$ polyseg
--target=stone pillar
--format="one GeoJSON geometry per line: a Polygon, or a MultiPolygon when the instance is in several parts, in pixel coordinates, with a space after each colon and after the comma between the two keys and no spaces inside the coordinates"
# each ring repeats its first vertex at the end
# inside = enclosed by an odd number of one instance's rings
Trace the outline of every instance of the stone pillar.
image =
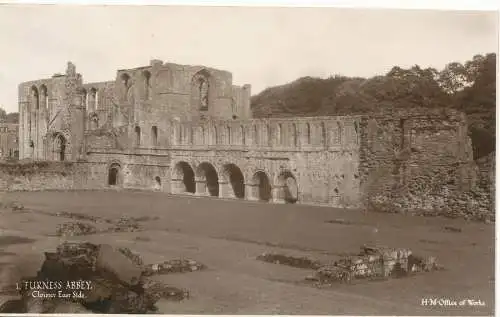
{"type": "Polygon", "coordinates": [[[219,184],[219,197],[224,198],[236,198],[232,186],[226,181],[220,181],[219,184]]]}
{"type": "Polygon", "coordinates": [[[180,194],[185,193],[186,189],[182,179],[172,179],[171,182],[171,193],[174,194],[180,194]]]}
{"type": "Polygon", "coordinates": [[[208,188],[207,187],[206,180],[196,180],[196,193],[194,193],[198,196],[209,196],[208,188]]]}
{"type": "Polygon", "coordinates": [[[272,199],[273,203],[282,204],[286,203],[285,202],[285,186],[279,186],[277,185],[272,187],[272,199]]]}
{"type": "Polygon", "coordinates": [[[255,201],[259,200],[258,193],[258,186],[253,184],[245,184],[245,198],[246,200],[255,201]]]}

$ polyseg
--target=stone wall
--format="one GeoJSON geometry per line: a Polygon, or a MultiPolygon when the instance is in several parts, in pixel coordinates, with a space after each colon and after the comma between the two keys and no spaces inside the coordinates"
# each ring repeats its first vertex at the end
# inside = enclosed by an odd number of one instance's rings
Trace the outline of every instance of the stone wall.
{"type": "Polygon", "coordinates": [[[492,215],[489,199],[478,186],[478,171],[472,158],[472,148],[470,139],[467,135],[467,126],[465,114],[450,110],[427,111],[421,111],[385,113],[367,118],[362,122],[361,169],[361,190],[365,204],[371,208],[399,212],[421,212],[473,218],[484,218],[487,214],[492,215]]]}
{"type": "Polygon", "coordinates": [[[47,162],[33,162],[31,163],[6,163],[0,164],[0,191],[27,191],[50,190],[58,189],[63,190],[72,189],[78,186],[82,178],[85,178],[85,171],[77,163],[47,162]]]}

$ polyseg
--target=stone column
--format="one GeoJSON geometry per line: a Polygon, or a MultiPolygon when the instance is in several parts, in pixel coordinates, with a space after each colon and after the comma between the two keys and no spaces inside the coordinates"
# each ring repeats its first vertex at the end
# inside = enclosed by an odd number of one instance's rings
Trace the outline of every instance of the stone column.
{"type": "Polygon", "coordinates": [[[273,203],[281,204],[285,204],[285,186],[281,186],[277,185],[272,187],[272,199],[273,203]]]}
{"type": "Polygon", "coordinates": [[[174,194],[181,194],[185,192],[186,190],[183,180],[179,179],[172,179],[171,182],[171,193],[174,194]]]}
{"type": "Polygon", "coordinates": [[[224,198],[236,198],[232,187],[227,181],[220,181],[219,184],[219,197],[224,198]]]}
{"type": "Polygon", "coordinates": [[[196,180],[196,191],[195,195],[200,196],[209,196],[206,180],[198,180],[200,179],[196,180]]]}
{"type": "Polygon", "coordinates": [[[258,186],[253,184],[245,184],[245,198],[246,200],[255,201],[259,200],[258,193],[258,186]]]}

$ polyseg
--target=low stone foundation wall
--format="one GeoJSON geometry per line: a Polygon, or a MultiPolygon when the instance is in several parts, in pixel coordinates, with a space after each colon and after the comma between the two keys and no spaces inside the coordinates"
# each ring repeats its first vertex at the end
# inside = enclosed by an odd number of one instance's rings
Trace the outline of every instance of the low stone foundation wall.
{"type": "Polygon", "coordinates": [[[4,163],[0,164],[0,191],[26,191],[49,190],[58,190],[73,189],[75,184],[75,180],[81,178],[80,172],[77,163],[67,162],[31,162],[27,163],[4,163]]]}

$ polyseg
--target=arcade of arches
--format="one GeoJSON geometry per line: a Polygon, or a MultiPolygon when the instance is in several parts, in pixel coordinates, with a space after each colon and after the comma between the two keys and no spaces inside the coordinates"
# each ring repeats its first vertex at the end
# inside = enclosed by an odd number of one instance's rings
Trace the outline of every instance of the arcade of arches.
{"type": "Polygon", "coordinates": [[[278,203],[294,203],[298,201],[298,188],[295,176],[288,170],[282,171],[274,185],[268,173],[260,170],[255,172],[252,176],[246,179],[241,169],[236,164],[227,164],[222,167],[220,173],[210,162],[203,162],[194,168],[188,162],[182,161],[175,164],[172,170],[171,183],[171,190],[172,194],[188,194],[200,196],[207,196],[227,198],[253,200],[278,203]]]}

